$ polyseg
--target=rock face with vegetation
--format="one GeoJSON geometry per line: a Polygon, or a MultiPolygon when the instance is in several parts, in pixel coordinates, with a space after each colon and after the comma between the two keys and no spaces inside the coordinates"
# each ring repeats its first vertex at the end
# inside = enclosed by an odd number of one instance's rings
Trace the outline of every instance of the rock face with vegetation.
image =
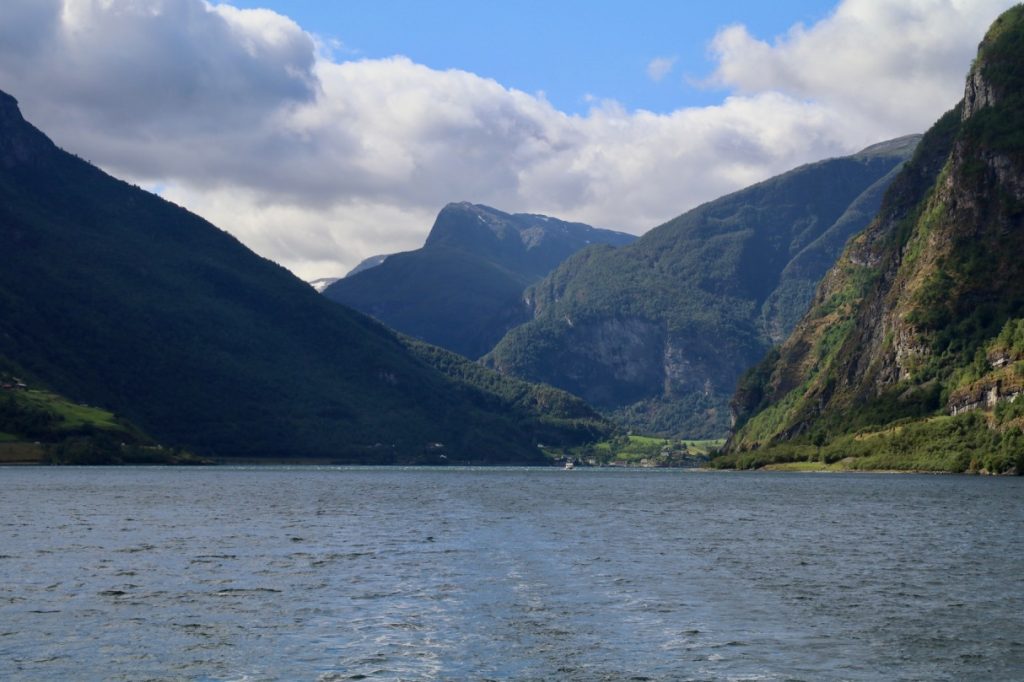
{"type": "Polygon", "coordinates": [[[330,458],[339,461],[383,463],[436,461],[543,462],[537,445],[562,439],[571,442],[608,426],[575,398],[487,374],[458,375],[453,362],[443,366],[426,350],[412,351],[406,341],[362,314],[327,300],[282,268],[253,254],[231,236],[179,207],[110,176],[62,150],[23,119],[14,98],[0,92],[0,354],[31,385],[52,390],[73,402],[98,406],[134,424],[161,444],[185,447],[199,455],[330,458]]]}
{"type": "Polygon", "coordinates": [[[837,258],[848,238],[864,227],[876,211],[884,191],[920,139],[912,136],[876,145],[854,155],[811,164],[701,206],[645,234],[633,244],[615,249],[595,245],[575,255],[525,294],[533,319],[509,332],[484,361],[501,372],[554,385],[580,396],[626,426],[643,433],[692,438],[723,438],[729,427],[728,403],[740,374],[790,331],[811,300],[816,283],[837,258]]]}
{"type": "Polygon", "coordinates": [[[635,240],[634,236],[538,215],[505,213],[486,206],[453,202],[441,210],[422,249],[367,260],[346,277],[326,288],[324,295],[370,315],[398,331],[475,359],[484,354],[512,327],[529,319],[529,310],[522,297],[525,288],[541,279],[566,258],[590,244],[624,245],[635,240]]]}
{"type": "Polygon", "coordinates": [[[1024,91],[1024,8],[1019,6],[1004,13],[986,34],[967,79],[964,100],[935,124],[890,189],[875,221],[849,244],[841,259],[823,280],[810,310],[783,345],[746,376],[734,400],[737,428],[722,464],[747,466],[812,457],[853,467],[876,468],[1009,471],[1022,469],[1024,401],[1013,401],[1024,389],[1024,91]]]}

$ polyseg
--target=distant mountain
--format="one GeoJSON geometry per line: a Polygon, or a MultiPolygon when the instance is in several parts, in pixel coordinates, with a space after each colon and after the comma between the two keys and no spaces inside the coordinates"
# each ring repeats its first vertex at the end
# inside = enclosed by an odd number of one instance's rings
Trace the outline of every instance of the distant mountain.
{"type": "Polygon", "coordinates": [[[338,280],[340,278],[332,277],[322,278],[314,280],[308,282],[313,289],[319,293],[321,293],[331,284],[338,280]]]}
{"type": "Polygon", "coordinates": [[[462,380],[456,367],[421,349],[413,352],[407,342],[368,317],[325,299],[278,265],[257,256],[229,235],[181,208],[110,176],[58,148],[22,118],[14,98],[0,92],[0,354],[32,384],[52,389],[74,402],[99,406],[130,421],[160,442],[207,454],[254,457],[318,457],[350,462],[540,462],[537,443],[607,428],[583,403],[549,389],[477,374],[462,380]]]}
{"type": "Polygon", "coordinates": [[[484,354],[512,327],[529,319],[529,310],[523,300],[522,292],[575,252],[591,244],[625,245],[636,239],[631,235],[531,214],[509,214],[484,206],[457,202],[442,208],[422,249],[388,256],[382,263],[351,274],[323,291],[329,299],[351,306],[404,333],[474,359],[484,354]]]}
{"type": "Polygon", "coordinates": [[[966,82],[965,98],[927,133],[915,155],[892,184],[876,219],[849,243],[842,257],[825,277],[808,312],[782,346],[745,377],[734,400],[738,427],[720,464],[746,467],[797,460],[852,468],[1024,471],[1024,401],[1014,399],[1024,393],[1024,66],[1024,7],[1018,5],[998,18],[982,42],[966,82]]]}
{"type": "Polygon", "coordinates": [[[557,386],[584,398],[633,430],[666,436],[703,438],[724,437],[729,427],[728,401],[740,375],[790,330],[809,303],[818,280],[836,259],[848,237],[863,227],[877,209],[883,193],[920,138],[911,136],[870,147],[855,155],[807,165],[699,207],[643,235],[636,243],[616,249],[595,245],[576,254],[525,293],[533,320],[511,330],[485,359],[486,363],[504,373],[557,386]]]}
{"type": "MultiPolygon", "coordinates": [[[[387,259],[389,254],[385,254],[383,255],[379,255],[371,256],[363,260],[355,267],[346,274],[345,277],[349,277],[382,264],[387,259]]],[[[333,278],[328,284],[338,280],[340,278],[333,278]]]]}

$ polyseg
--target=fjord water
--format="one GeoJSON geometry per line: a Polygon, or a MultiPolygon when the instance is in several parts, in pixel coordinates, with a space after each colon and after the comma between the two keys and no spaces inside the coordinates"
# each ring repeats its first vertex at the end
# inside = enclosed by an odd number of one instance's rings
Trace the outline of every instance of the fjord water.
{"type": "Polygon", "coordinates": [[[1024,479],[947,476],[748,474],[636,470],[284,468],[29,468],[0,470],[0,679],[409,679],[907,680],[1024,679],[1024,607],[1021,592],[1024,479]]]}

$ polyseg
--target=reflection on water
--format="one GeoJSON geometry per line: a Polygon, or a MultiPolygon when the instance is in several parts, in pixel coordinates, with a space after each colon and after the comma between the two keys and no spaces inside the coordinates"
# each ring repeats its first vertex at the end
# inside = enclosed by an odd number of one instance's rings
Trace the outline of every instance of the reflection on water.
{"type": "Polygon", "coordinates": [[[923,476],[746,474],[602,470],[281,468],[2,469],[0,479],[0,678],[5,679],[492,679],[897,680],[1024,679],[1024,609],[1020,595],[1024,480],[923,476]]]}

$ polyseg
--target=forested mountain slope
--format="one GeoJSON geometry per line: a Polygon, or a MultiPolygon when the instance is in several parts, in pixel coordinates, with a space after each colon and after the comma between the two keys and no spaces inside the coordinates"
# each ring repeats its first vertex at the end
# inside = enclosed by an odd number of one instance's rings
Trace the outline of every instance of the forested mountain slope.
{"type": "Polygon", "coordinates": [[[1024,388],[1024,110],[1024,8],[1018,6],[1001,15],[984,39],[966,81],[965,98],[927,133],[916,154],[891,187],[877,218],[850,245],[822,282],[811,309],[782,346],[746,377],[734,401],[739,424],[723,464],[746,466],[811,457],[856,467],[1003,471],[1022,467],[1024,401],[1012,401],[1024,388]]]}
{"type": "Polygon", "coordinates": [[[728,402],[740,375],[786,334],[809,304],[817,282],[839,254],[846,240],[868,223],[900,164],[910,155],[919,138],[912,136],[876,145],[854,155],[810,164],[698,207],[649,232],[633,244],[615,249],[598,246],[579,252],[526,293],[534,318],[508,333],[484,361],[501,372],[554,385],[581,396],[628,427],[641,432],[678,437],[721,437],[729,428],[728,402]]]}
{"type": "Polygon", "coordinates": [[[282,268],[253,254],[234,238],[178,206],[114,178],[58,148],[22,118],[14,98],[0,92],[0,354],[18,365],[32,383],[47,387],[77,402],[103,407],[138,425],[159,442],[207,454],[265,457],[314,457],[363,462],[473,461],[538,462],[537,437],[552,437],[550,424],[541,425],[527,405],[440,372],[384,326],[355,311],[327,300],[282,268]]]}

